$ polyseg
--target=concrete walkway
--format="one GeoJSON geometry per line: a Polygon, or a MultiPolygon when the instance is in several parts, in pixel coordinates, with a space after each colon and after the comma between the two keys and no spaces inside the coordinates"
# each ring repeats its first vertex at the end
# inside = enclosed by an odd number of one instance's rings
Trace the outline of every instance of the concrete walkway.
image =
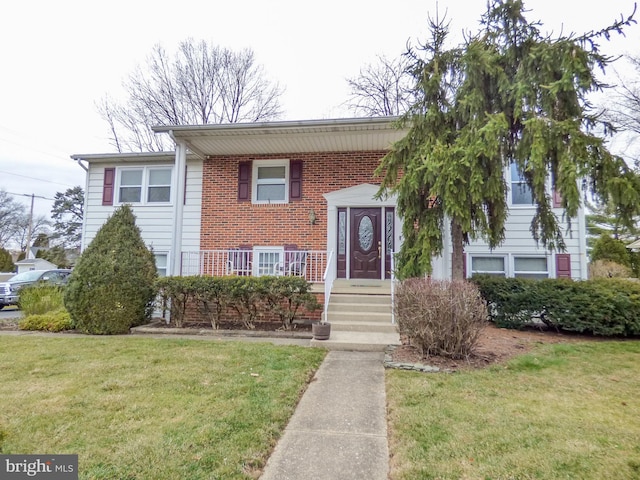
{"type": "Polygon", "coordinates": [[[330,351],[303,396],[264,470],[261,480],[320,480],[387,479],[389,470],[386,417],[386,403],[383,362],[384,353],[378,352],[330,351]]]}

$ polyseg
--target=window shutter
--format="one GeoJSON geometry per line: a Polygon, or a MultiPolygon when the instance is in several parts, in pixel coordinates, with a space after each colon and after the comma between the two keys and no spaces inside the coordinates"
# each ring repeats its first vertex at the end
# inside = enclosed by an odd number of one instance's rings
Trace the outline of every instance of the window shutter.
{"type": "Polygon", "coordinates": [[[560,193],[556,190],[554,188],[553,193],[553,208],[561,208],[562,206],[562,197],[560,193]]]}
{"type": "Polygon", "coordinates": [[[108,206],[113,204],[114,191],[115,181],[115,168],[104,168],[103,188],[102,205],[108,206]]]}
{"type": "Polygon", "coordinates": [[[302,160],[295,160],[290,162],[290,169],[289,176],[290,180],[289,191],[289,197],[290,201],[297,201],[302,200],[302,160]]]}
{"type": "Polygon", "coordinates": [[[556,278],[571,278],[571,267],[570,254],[556,254],[556,278]]]}
{"type": "Polygon", "coordinates": [[[245,162],[240,162],[238,170],[238,201],[249,201],[251,194],[251,164],[250,160],[245,162]]]}

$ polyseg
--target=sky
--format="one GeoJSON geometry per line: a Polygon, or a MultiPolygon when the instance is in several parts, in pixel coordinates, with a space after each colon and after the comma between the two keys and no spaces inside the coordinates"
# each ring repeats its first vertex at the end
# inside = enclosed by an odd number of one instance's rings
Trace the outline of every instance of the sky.
{"type": "MultiPolygon", "coordinates": [[[[462,31],[476,31],[487,0],[326,0],[314,3],[297,0],[180,1],[120,0],[100,1],[74,0],[7,1],[0,11],[0,120],[0,188],[28,207],[34,194],[34,214],[49,217],[55,193],[77,185],[85,186],[85,173],[69,155],[115,152],[108,139],[109,132],[95,105],[107,94],[115,98],[122,97],[122,82],[136,66],[144,63],[154,45],[160,43],[169,51],[189,37],[236,50],[251,48],[270,79],[284,87],[282,120],[302,120],[353,117],[344,104],[350,95],[346,79],[356,77],[363,66],[375,62],[378,55],[397,58],[405,51],[408,40],[414,44],[427,36],[427,16],[448,15],[452,41],[460,41],[462,31]]],[[[580,33],[604,27],[633,11],[633,0],[524,0],[531,19],[541,20],[543,31],[580,33]]],[[[611,42],[603,42],[603,51],[609,55],[640,54],[640,25],[633,25],[624,37],[614,36],[611,42]]]]}

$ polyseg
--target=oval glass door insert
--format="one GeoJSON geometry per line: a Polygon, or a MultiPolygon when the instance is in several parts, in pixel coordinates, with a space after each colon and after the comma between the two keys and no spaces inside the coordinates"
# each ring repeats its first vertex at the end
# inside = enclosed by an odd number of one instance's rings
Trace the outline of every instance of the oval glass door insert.
{"type": "Polygon", "coordinates": [[[358,235],[359,245],[362,251],[368,251],[372,248],[374,232],[373,223],[369,216],[364,216],[360,222],[358,229],[358,235]]]}

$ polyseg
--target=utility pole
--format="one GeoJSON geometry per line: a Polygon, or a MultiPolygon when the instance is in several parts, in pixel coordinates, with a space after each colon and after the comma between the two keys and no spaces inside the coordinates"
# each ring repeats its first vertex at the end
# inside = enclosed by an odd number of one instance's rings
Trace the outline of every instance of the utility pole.
{"type": "Polygon", "coordinates": [[[31,242],[33,226],[33,221],[34,199],[39,198],[46,199],[46,197],[41,196],[37,196],[33,193],[29,195],[24,193],[23,196],[31,197],[31,201],[29,219],[28,229],[26,243],[26,254],[25,258],[27,259],[31,258],[31,242]]]}

